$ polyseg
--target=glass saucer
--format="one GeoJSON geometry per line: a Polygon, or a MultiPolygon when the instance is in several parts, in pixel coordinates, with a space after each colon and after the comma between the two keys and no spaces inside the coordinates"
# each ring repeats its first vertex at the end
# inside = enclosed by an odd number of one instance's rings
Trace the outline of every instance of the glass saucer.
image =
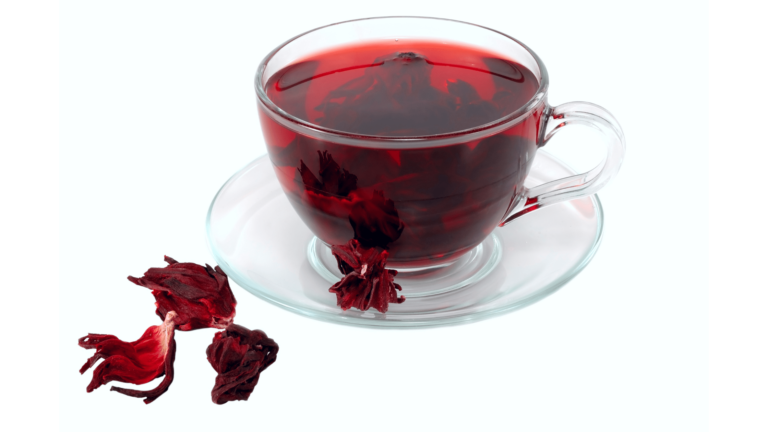
{"type": "MultiPolygon", "coordinates": [[[[386,315],[372,309],[364,312],[354,309],[343,311],[336,305],[336,296],[327,290],[340,276],[325,245],[317,240],[291,207],[278,182],[268,157],[262,155],[228,180],[213,199],[207,218],[207,231],[210,248],[217,263],[233,281],[256,296],[290,311],[316,319],[356,326],[382,328],[403,328],[430,327],[471,322],[509,312],[531,304],[554,292],[578,274],[589,262],[599,248],[603,224],[603,212],[597,195],[552,205],[536,211],[494,231],[483,243],[457,263],[429,274],[399,274],[394,280],[403,286],[404,304],[391,304],[386,315]]],[[[526,183],[528,187],[574,174],[572,170],[540,149],[526,183]]]]}

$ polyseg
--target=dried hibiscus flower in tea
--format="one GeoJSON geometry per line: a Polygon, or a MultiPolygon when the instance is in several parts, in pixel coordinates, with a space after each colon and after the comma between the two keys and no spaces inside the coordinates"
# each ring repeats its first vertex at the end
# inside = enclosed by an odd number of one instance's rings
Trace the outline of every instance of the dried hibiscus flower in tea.
{"type": "Polygon", "coordinates": [[[112,335],[90,334],[78,340],[80,346],[87,349],[96,349],[96,353],[88,359],[80,370],[81,375],[101,359],[105,359],[93,370],[93,378],[87,388],[88,393],[101,386],[113,381],[135,384],[144,384],[159,377],[166,376],[155,389],[145,391],[129,389],[114,386],[109,389],[132,397],[143,398],[146,404],[150,403],[166,392],[174,378],[173,367],[176,348],[174,334],[176,313],[170,310],[165,316],[163,324],[149,327],[136,342],[125,342],[112,335]]]}
{"type": "Polygon", "coordinates": [[[319,160],[319,180],[301,159],[297,172],[304,188],[306,201],[313,207],[336,217],[348,219],[354,232],[354,238],[364,246],[385,248],[401,236],[404,226],[393,201],[385,197],[382,190],[357,189],[357,176],[340,167],[329,152],[318,150],[319,160]]]}
{"type": "Polygon", "coordinates": [[[404,226],[399,217],[393,201],[385,197],[382,191],[374,190],[371,196],[367,196],[362,192],[357,193],[350,211],[349,221],[354,231],[354,238],[364,247],[375,247],[386,248],[390,243],[394,242],[401,236],[404,226]]]}
{"type": "Polygon", "coordinates": [[[237,324],[230,324],[225,330],[215,334],[212,342],[207,349],[206,353],[209,362],[218,374],[211,395],[214,403],[221,404],[236,400],[247,400],[258,382],[261,372],[275,362],[279,346],[275,341],[267,337],[265,333],[260,330],[250,330],[237,324]]]}
{"type": "Polygon", "coordinates": [[[128,280],[136,284],[150,289],[156,300],[157,314],[162,320],[171,309],[179,315],[176,321],[178,330],[186,331],[203,328],[226,328],[232,321],[235,315],[236,300],[230,288],[227,276],[217,265],[214,269],[209,264],[204,267],[193,263],[180,263],[170,257],[164,256],[168,266],[163,268],[151,268],[140,278],[129,276],[128,280]]]}
{"type": "Polygon", "coordinates": [[[332,252],[336,259],[340,270],[344,275],[341,280],[332,286],[329,291],[336,294],[338,306],[345,310],[355,307],[363,312],[373,307],[383,313],[387,312],[389,303],[401,303],[405,301],[404,295],[399,297],[397,292],[403,288],[393,280],[398,271],[385,268],[388,255],[387,251],[380,251],[375,248],[364,248],[358,241],[353,239],[345,245],[332,245],[332,252]]]}

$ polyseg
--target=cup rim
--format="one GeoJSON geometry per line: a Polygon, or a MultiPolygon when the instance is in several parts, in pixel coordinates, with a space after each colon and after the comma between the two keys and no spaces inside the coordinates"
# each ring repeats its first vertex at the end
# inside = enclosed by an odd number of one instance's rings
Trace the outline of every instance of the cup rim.
{"type": "Polygon", "coordinates": [[[443,18],[420,16],[382,16],[355,19],[338,22],[315,28],[295,36],[282,43],[272,50],[259,64],[255,78],[254,84],[259,101],[272,112],[293,126],[305,131],[319,133],[324,139],[366,146],[367,142],[377,147],[390,143],[435,142],[484,132],[490,130],[494,132],[501,126],[510,125],[526,117],[538,107],[545,99],[549,83],[548,72],[543,62],[536,53],[520,41],[502,32],[483,26],[463,21],[443,18]],[[535,94],[521,107],[509,114],[486,124],[466,129],[445,133],[426,135],[392,137],[360,134],[352,133],[320,126],[298,118],[286,112],[269,99],[263,87],[260,83],[268,63],[277,52],[295,40],[321,29],[353,22],[396,18],[409,18],[442,21],[446,21],[473,26],[496,33],[509,39],[524,49],[535,60],[540,72],[539,86],[535,94]]]}

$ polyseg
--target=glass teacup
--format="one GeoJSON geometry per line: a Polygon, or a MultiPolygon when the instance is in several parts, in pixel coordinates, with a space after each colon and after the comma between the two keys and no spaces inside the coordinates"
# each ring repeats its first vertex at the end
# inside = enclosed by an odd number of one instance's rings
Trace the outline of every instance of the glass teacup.
{"type": "Polygon", "coordinates": [[[541,207],[595,193],[618,171],[624,152],[624,138],[620,126],[607,111],[591,103],[575,102],[552,107],[547,104],[548,74],[537,54],[515,39],[490,29],[452,20],[416,17],[386,17],[348,21],[319,28],[298,36],[277,47],[260,64],[256,78],[259,115],[270,158],[282,188],[299,216],[325,246],[343,244],[354,238],[364,245],[388,250],[390,267],[413,272],[448,266],[478,246],[496,228],[541,207]],[[498,91],[472,103],[489,107],[495,115],[479,124],[467,124],[450,112],[436,133],[423,133],[414,119],[418,109],[390,120],[388,133],[369,134],[349,120],[350,116],[376,121],[377,103],[352,105],[349,98],[362,98],[378,84],[387,87],[394,104],[409,94],[420,95],[419,85],[447,93],[446,98],[430,90],[429,94],[447,101],[456,113],[464,108],[455,81],[448,80],[445,91],[433,77],[421,82],[419,69],[436,66],[485,70],[497,89],[512,81],[528,85],[526,98],[504,104],[498,91]],[[602,163],[591,171],[528,189],[524,185],[537,152],[561,127],[575,123],[593,127],[603,132],[608,149],[602,163]],[[428,47],[440,45],[490,53],[492,60],[478,65],[466,57],[437,61],[428,47]],[[348,53],[350,47],[391,46],[391,53],[361,63],[338,53],[348,53]],[[353,69],[355,82],[331,86],[320,77],[344,73],[353,69]],[[376,67],[390,68],[387,77],[361,78],[376,67]],[[305,85],[304,99],[287,94],[287,88],[305,85]],[[348,125],[339,129],[328,123],[331,108],[336,109],[336,124],[348,125]],[[319,106],[310,98],[312,91],[327,94],[319,106]],[[340,111],[346,103],[353,110],[340,111]],[[327,64],[317,59],[335,59],[327,64]]]}

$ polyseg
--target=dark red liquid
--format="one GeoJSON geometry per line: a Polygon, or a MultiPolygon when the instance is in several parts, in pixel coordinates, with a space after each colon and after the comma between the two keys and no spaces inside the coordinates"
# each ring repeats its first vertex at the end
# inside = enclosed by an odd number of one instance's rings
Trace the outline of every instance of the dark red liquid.
{"type": "MultiPolygon", "coordinates": [[[[520,193],[537,148],[539,125],[543,104],[523,120],[494,135],[450,145],[431,147],[423,143],[396,149],[360,147],[312,138],[289,130],[272,119],[273,114],[260,104],[261,124],[276,173],[294,208],[317,236],[328,244],[343,244],[355,237],[364,245],[388,249],[392,266],[424,266],[451,261],[480,243],[501,220],[520,193]]],[[[528,103],[540,85],[533,72],[516,63],[473,48],[452,45],[401,40],[354,46],[320,54],[285,67],[273,75],[264,86],[269,99],[287,113],[324,128],[353,134],[392,137],[449,134],[486,125],[500,119],[528,103]]]]}

